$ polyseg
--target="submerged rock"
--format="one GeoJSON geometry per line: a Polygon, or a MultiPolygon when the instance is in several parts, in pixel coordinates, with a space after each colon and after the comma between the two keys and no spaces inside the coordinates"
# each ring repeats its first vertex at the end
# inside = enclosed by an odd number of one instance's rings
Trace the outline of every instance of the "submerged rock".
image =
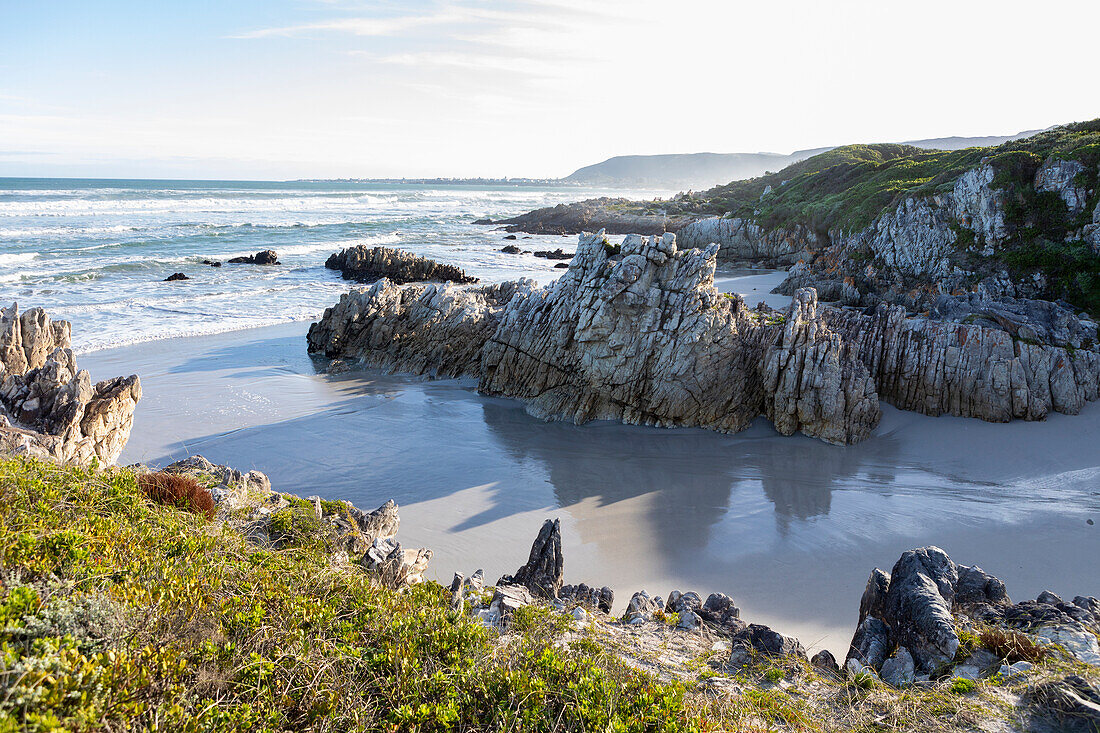
{"type": "Polygon", "coordinates": [[[569,419],[579,424],[596,418],[659,426],[700,426],[731,433],[745,428],[761,413],[771,416],[781,434],[800,432],[838,444],[857,442],[868,435],[881,416],[874,387],[866,368],[849,354],[838,335],[820,318],[812,290],[796,295],[788,319],[749,311],[739,297],[724,297],[713,288],[716,248],[678,252],[673,234],[658,238],[627,237],[616,260],[610,260],[604,235],[584,235],[564,276],[542,289],[527,280],[475,289],[458,289],[443,285],[401,288],[383,279],[367,290],[348,293],[309,330],[309,350],[333,358],[356,357],[366,365],[443,376],[474,376],[482,393],[525,399],[531,414],[546,419],[569,419]]]}
{"type": "Polygon", "coordinates": [[[52,321],[40,307],[20,314],[16,303],[9,308],[0,309],[0,418],[0,453],[20,453],[56,461],[86,464],[95,459],[104,464],[113,464],[127,442],[133,423],[133,414],[141,394],[140,379],[135,375],[105,380],[92,385],[88,371],[78,370],[71,346],[71,325],[64,321],[52,321]]]}
{"type": "Polygon", "coordinates": [[[325,263],[326,268],[340,271],[344,279],[366,282],[373,282],[385,278],[397,284],[422,281],[447,281],[461,283],[475,283],[478,279],[466,275],[459,267],[436,262],[402,250],[383,247],[368,247],[364,245],[357,245],[332,254],[325,263]]]}

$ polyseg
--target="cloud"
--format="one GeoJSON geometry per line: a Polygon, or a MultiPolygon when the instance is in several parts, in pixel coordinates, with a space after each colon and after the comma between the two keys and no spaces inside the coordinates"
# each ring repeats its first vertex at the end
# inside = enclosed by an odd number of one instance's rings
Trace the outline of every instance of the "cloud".
{"type": "Polygon", "coordinates": [[[236,39],[251,39],[273,37],[292,37],[319,31],[344,33],[364,37],[394,36],[424,26],[461,22],[463,18],[461,14],[449,10],[428,15],[414,15],[385,18],[358,17],[337,19],[287,26],[260,29],[244,32],[230,37],[236,39]]]}

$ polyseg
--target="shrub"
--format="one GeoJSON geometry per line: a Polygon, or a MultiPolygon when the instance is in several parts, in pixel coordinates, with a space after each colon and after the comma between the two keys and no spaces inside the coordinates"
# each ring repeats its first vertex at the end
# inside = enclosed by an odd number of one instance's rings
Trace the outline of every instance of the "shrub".
{"type": "Polygon", "coordinates": [[[158,504],[178,508],[205,517],[208,521],[214,518],[215,510],[213,498],[209,490],[193,478],[162,472],[142,474],[138,479],[138,485],[148,499],[158,504]]]}
{"type": "Polygon", "coordinates": [[[999,629],[986,629],[980,633],[980,642],[982,646],[1010,664],[1019,661],[1037,663],[1044,659],[1047,653],[1045,649],[1040,646],[1025,634],[1016,631],[999,629]]]}

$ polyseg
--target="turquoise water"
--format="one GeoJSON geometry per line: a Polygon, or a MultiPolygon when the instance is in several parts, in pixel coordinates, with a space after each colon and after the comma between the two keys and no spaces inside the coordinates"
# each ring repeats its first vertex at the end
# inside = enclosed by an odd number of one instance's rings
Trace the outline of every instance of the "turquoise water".
{"type": "MultiPolygon", "coordinates": [[[[461,266],[484,280],[496,281],[526,276],[546,281],[557,275],[552,262],[531,257],[501,255],[503,232],[471,224],[476,218],[503,218],[534,208],[613,192],[571,188],[500,186],[439,186],[330,182],[280,182],[28,179],[0,179],[0,302],[19,301],[21,307],[45,306],[53,316],[74,321],[74,346],[81,351],[174,336],[205,334],[314,318],[349,286],[322,265],[331,252],[355,244],[396,246],[461,266]],[[223,260],[275,248],[283,264],[278,267],[232,265],[215,268],[200,264],[203,259],[223,260]],[[168,284],[162,280],[177,271],[192,279],[168,284]]],[[[568,247],[574,240],[557,237],[534,237],[526,245],[568,247]]]]}

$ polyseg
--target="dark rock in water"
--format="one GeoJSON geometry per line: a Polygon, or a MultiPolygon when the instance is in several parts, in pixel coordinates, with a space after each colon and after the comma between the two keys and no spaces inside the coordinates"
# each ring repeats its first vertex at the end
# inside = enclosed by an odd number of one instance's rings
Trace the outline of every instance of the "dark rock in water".
{"type": "Polygon", "coordinates": [[[840,667],[831,653],[827,650],[821,650],[812,657],[810,661],[811,665],[817,668],[832,674],[839,677],[840,671],[840,667]]]}
{"type": "Polygon", "coordinates": [[[936,547],[927,547],[905,552],[892,569],[890,585],[885,598],[885,622],[890,626],[890,642],[905,646],[912,655],[919,669],[929,673],[940,665],[951,661],[958,649],[959,641],[955,628],[952,612],[958,575],[954,564],[943,550],[936,547]]]}
{"type": "Polygon", "coordinates": [[[499,250],[503,253],[510,254],[521,254],[522,250],[518,246],[512,245],[508,245],[499,250]]]}
{"type": "Polygon", "coordinates": [[[212,267],[221,267],[222,263],[219,261],[207,259],[202,260],[202,264],[211,266],[212,267]]]}
{"type": "Polygon", "coordinates": [[[776,657],[781,656],[790,656],[806,659],[805,649],[797,639],[783,635],[764,625],[756,624],[751,624],[747,627],[731,637],[731,664],[740,664],[750,658],[753,653],[776,657]]]}
{"type": "Polygon", "coordinates": [[[258,252],[254,255],[232,258],[226,261],[232,264],[278,265],[281,264],[278,260],[277,253],[273,250],[266,250],[258,252]]]}
{"type": "Polygon", "coordinates": [[[566,263],[559,263],[555,265],[555,269],[568,269],[569,265],[566,263]]]}
{"type": "Polygon", "coordinates": [[[383,247],[369,247],[358,245],[343,250],[330,256],[325,263],[326,268],[341,271],[343,278],[360,282],[371,282],[386,278],[397,284],[421,281],[448,281],[460,283],[475,283],[478,279],[468,276],[456,266],[439,263],[402,250],[383,247]]]}
{"type": "Polygon", "coordinates": [[[536,251],[532,254],[536,257],[553,260],[566,260],[574,258],[575,253],[569,253],[565,252],[560,248],[557,249],[552,251],[546,250],[540,251],[536,251]]]}
{"type": "Polygon", "coordinates": [[[478,219],[473,222],[474,225],[491,225],[495,223],[492,219],[488,218],[484,218],[482,219],[478,219]]]}
{"type": "Polygon", "coordinates": [[[1050,681],[1036,686],[1029,694],[1032,702],[1042,714],[1055,718],[1060,724],[1059,730],[1070,732],[1080,731],[1093,733],[1100,729],[1100,687],[1079,675],[1070,675],[1059,681],[1050,681]]]}
{"type": "Polygon", "coordinates": [[[563,572],[564,562],[561,547],[560,520],[548,520],[544,523],[532,547],[528,562],[512,576],[505,575],[499,579],[497,585],[523,585],[535,595],[548,599],[556,599],[563,584],[563,572]]]}
{"type": "Polygon", "coordinates": [[[516,240],[517,236],[513,234],[509,234],[504,237],[505,240],[516,240]]]}
{"type": "Polygon", "coordinates": [[[582,583],[576,586],[570,585],[563,586],[559,591],[559,598],[565,601],[595,608],[605,613],[610,613],[614,599],[614,594],[613,590],[605,586],[599,589],[590,587],[582,583]]]}
{"type": "Polygon", "coordinates": [[[187,280],[190,279],[187,275],[181,272],[177,272],[172,274],[163,281],[168,282],[187,280]]]}

